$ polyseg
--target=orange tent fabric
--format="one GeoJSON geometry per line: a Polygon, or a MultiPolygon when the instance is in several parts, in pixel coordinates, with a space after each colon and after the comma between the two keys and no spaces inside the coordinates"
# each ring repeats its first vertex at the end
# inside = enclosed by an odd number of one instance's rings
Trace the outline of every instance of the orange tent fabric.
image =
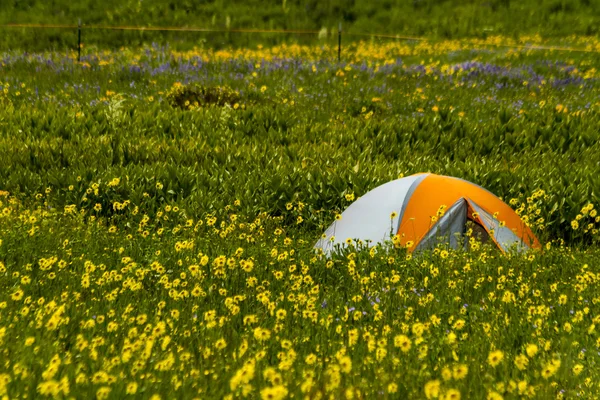
{"type": "MultiPolygon", "coordinates": [[[[490,214],[495,215],[498,221],[504,221],[506,227],[512,231],[517,237],[521,238],[528,247],[540,248],[539,242],[529,227],[524,224],[514,210],[496,196],[482,187],[461,179],[433,174],[429,174],[418,185],[412,194],[401,217],[398,232],[401,238],[401,244],[405,245],[410,241],[415,244],[410,248],[415,248],[426,234],[432,227],[431,216],[436,216],[441,206],[449,207],[461,198],[473,201],[490,214]]],[[[478,216],[473,218],[474,209],[470,207],[468,217],[483,225],[478,216]]],[[[493,240],[494,235],[490,235],[493,240]]]]}
{"type": "Polygon", "coordinates": [[[461,245],[459,237],[464,234],[469,220],[477,224],[502,251],[507,251],[516,245],[518,250],[540,248],[540,243],[531,230],[509,206],[492,193],[475,184],[458,178],[427,173],[422,173],[391,181],[372,190],[356,200],[343,212],[339,221],[334,221],[314,247],[328,253],[338,247],[354,242],[370,245],[390,241],[395,234],[395,244],[407,247],[409,251],[433,247],[444,240],[452,246],[457,247],[461,245]]]}

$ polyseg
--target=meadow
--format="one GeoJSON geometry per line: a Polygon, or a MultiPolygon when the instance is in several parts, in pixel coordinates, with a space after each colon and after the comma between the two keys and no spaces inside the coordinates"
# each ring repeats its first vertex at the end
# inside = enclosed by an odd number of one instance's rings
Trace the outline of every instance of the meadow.
{"type": "Polygon", "coordinates": [[[180,49],[157,45],[108,51],[89,46],[79,63],[74,52],[0,53],[0,353],[0,398],[260,398],[425,398],[430,399],[597,398],[600,349],[598,292],[600,159],[599,39],[580,35],[549,41],[535,35],[516,38],[494,36],[483,39],[421,42],[371,41],[348,44],[339,63],[336,48],[322,44],[180,49]],[[321,233],[352,200],[391,179],[427,171],[464,178],[492,191],[509,203],[538,235],[544,249],[522,254],[505,254],[484,244],[467,251],[440,248],[415,255],[402,248],[352,249],[327,259],[311,250],[321,233]],[[526,44],[570,46],[587,52],[521,48],[526,44]]]}
{"type": "MultiPolygon", "coordinates": [[[[247,46],[262,43],[270,46],[281,43],[298,42],[314,44],[317,34],[236,34],[235,29],[308,30],[320,32],[335,42],[340,21],[345,33],[357,35],[369,33],[399,34],[440,39],[481,38],[498,35],[516,38],[522,35],[541,35],[547,38],[564,38],[571,35],[596,36],[600,33],[600,2],[596,0],[418,0],[381,0],[377,2],[362,0],[252,0],[236,1],[205,0],[201,2],[188,1],[140,0],[106,0],[101,3],[93,0],[81,0],[74,2],[67,0],[4,0],[0,5],[0,50],[19,48],[30,52],[54,48],[60,49],[77,44],[76,30],[47,29],[37,30],[2,27],[6,23],[76,25],[80,19],[83,26],[155,26],[192,27],[226,31],[218,33],[190,33],[135,31],[85,30],[84,42],[111,48],[122,46],[136,46],[146,43],[176,43],[181,46],[203,45],[213,48],[230,45],[247,46]]],[[[360,40],[362,36],[352,36],[350,40],[360,40]]]]}

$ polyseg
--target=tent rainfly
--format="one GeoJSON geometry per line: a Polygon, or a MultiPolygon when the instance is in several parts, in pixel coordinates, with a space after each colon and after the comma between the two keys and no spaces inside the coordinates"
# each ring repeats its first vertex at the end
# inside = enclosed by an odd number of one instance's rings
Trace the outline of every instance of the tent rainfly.
{"type": "Polygon", "coordinates": [[[496,196],[482,187],[459,178],[422,173],[388,182],[370,191],[351,204],[341,215],[341,219],[334,221],[315,245],[315,249],[322,249],[325,254],[329,254],[340,246],[344,247],[349,239],[367,245],[373,245],[391,240],[410,251],[434,248],[442,242],[456,248],[464,244],[463,236],[470,226],[482,241],[490,240],[504,252],[514,247],[519,251],[540,247],[539,242],[530,229],[510,207],[496,196]]]}

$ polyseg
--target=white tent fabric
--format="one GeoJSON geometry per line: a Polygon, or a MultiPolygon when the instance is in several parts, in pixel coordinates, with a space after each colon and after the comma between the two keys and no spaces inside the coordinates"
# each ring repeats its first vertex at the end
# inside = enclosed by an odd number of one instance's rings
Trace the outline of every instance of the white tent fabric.
{"type": "Polygon", "coordinates": [[[411,189],[428,175],[422,174],[407,177],[389,182],[374,189],[352,203],[341,215],[341,220],[336,221],[325,231],[325,237],[319,240],[314,248],[322,248],[327,254],[338,245],[344,245],[347,238],[359,241],[375,243],[389,240],[391,234],[397,231],[405,199],[410,198],[411,189]],[[392,220],[391,215],[395,212],[396,216],[392,220]],[[356,237],[358,231],[360,236],[356,237]],[[377,203],[377,207],[372,206],[377,203]]]}

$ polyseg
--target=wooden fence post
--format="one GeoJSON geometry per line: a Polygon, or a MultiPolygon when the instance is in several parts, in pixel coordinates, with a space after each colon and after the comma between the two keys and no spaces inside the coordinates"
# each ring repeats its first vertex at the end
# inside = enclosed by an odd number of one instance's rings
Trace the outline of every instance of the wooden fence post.
{"type": "Polygon", "coordinates": [[[81,19],[79,19],[78,24],[78,62],[81,62],[81,19]]]}
{"type": "Polygon", "coordinates": [[[338,31],[338,64],[341,60],[341,52],[342,34],[342,24],[343,23],[339,22],[338,31]]]}

